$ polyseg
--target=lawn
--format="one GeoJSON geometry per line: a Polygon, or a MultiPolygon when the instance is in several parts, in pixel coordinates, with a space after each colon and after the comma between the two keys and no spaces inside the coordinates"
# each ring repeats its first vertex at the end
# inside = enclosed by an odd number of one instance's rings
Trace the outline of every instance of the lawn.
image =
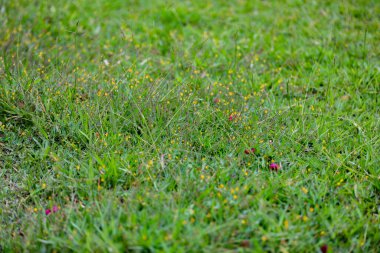
{"type": "Polygon", "coordinates": [[[324,252],[379,252],[380,234],[380,2],[375,0],[305,1],[196,0],[192,1],[104,0],[0,0],[0,252],[324,252]]]}

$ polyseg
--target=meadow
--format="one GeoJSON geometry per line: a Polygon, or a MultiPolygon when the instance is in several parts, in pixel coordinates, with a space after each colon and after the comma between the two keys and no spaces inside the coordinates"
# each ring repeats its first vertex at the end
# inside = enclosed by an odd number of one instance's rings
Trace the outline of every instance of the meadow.
{"type": "Polygon", "coordinates": [[[158,0],[70,0],[64,1],[0,0],[0,252],[329,252],[378,252],[380,239],[380,74],[380,2],[375,0],[303,1],[196,0],[192,1],[158,0]]]}

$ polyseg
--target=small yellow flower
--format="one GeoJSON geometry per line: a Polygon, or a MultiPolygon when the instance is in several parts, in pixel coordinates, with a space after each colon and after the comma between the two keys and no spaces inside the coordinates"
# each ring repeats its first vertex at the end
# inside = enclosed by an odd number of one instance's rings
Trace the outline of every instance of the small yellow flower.
{"type": "Polygon", "coordinates": [[[289,227],[289,223],[287,219],[286,221],[285,219],[284,224],[285,229],[288,229],[289,227]]]}

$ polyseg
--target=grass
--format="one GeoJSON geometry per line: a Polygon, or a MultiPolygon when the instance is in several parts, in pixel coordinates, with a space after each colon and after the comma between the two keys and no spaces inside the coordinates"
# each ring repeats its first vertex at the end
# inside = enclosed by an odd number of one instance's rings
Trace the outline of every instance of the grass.
{"type": "Polygon", "coordinates": [[[379,211],[380,204],[379,133],[380,5],[378,1],[210,1],[130,1],[80,0],[74,1],[0,0],[0,252],[297,252],[320,252],[326,245],[329,252],[377,252],[380,239],[379,211]],[[277,172],[269,169],[271,162],[281,166],[277,172]],[[254,147],[256,152],[244,152],[254,147]]]}

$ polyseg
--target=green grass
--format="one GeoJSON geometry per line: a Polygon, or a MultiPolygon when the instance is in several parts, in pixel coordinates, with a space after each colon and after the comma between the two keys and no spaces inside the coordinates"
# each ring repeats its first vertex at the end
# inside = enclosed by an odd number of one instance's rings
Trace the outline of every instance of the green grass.
{"type": "Polygon", "coordinates": [[[380,239],[380,135],[380,45],[380,5],[378,1],[216,1],[208,0],[186,1],[78,0],[72,1],[0,0],[0,252],[320,252],[320,246],[327,245],[330,252],[377,252],[380,239]],[[277,173],[268,168],[274,162],[282,166],[277,173]],[[60,208],[46,216],[45,211],[54,206],[60,208]],[[245,154],[245,149],[256,148],[255,154],[245,154]]]}

